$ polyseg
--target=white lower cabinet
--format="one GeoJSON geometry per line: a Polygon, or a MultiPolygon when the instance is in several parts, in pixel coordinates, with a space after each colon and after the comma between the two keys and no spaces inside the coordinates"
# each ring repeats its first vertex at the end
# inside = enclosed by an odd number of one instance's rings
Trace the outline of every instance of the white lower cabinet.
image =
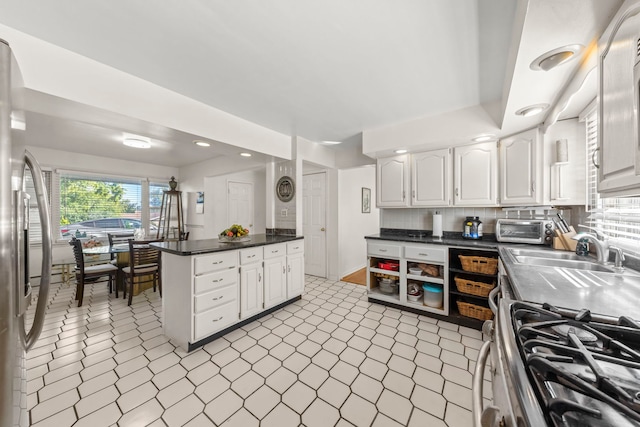
{"type": "Polygon", "coordinates": [[[287,275],[286,279],[287,285],[287,299],[300,295],[304,292],[304,242],[300,240],[301,241],[289,242],[287,245],[287,275]]]}
{"type": "Polygon", "coordinates": [[[264,246],[264,308],[270,308],[286,300],[287,294],[286,271],[286,243],[279,245],[264,246]]]}
{"type": "Polygon", "coordinates": [[[163,333],[187,351],[194,349],[194,344],[207,338],[243,320],[260,314],[265,310],[302,294],[304,290],[304,247],[302,239],[286,243],[281,243],[200,255],[182,256],[163,251],[162,273],[163,277],[163,333]]]}
{"type": "Polygon", "coordinates": [[[262,263],[263,259],[261,246],[256,248],[250,248],[246,250],[240,250],[240,258],[241,262],[240,271],[240,318],[244,319],[256,314],[263,310],[263,290],[264,288],[262,263]]]}
{"type": "Polygon", "coordinates": [[[448,263],[447,248],[439,245],[420,244],[385,241],[367,241],[368,260],[367,269],[367,283],[368,297],[372,300],[391,303],[423,311],[447,316],[449,312],[448,293],[448,263]],[[418,298],[410,295],[409,290],[415,288],[421,289],[424,284],[439,291],[432,294],[441,297],[440,304],[432,304],[433,298],[425,299],[423,294],[418,298]],[[392,285],[382,283],[381,279],[392,280],[392,285]],[[396,266],[394,270],[387,269],[396,266]]]}

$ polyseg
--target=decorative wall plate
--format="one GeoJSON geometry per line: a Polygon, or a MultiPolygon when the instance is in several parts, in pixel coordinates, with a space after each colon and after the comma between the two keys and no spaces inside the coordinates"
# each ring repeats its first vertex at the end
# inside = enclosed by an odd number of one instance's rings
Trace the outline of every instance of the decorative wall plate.
{"type": "Polygon", "coordinates": [[[278,198],[283,202],[287,202],[291,201],[295,194],[295,186],[294,182],[292,178],[287,176],[282,176],[278,181],[276,185],[276,193],[278,198]]]}

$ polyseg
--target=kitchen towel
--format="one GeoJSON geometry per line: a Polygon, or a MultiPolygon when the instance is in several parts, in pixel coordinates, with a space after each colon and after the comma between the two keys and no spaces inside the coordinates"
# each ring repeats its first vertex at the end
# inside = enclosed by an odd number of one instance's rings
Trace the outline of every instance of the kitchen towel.
{"type": "Polygon", "coordinates": [[[439,212],[435,212],[433,216],[433,236],[436,237],[440,238],[443,236],[442,221],[442,216],[439,212]]]}

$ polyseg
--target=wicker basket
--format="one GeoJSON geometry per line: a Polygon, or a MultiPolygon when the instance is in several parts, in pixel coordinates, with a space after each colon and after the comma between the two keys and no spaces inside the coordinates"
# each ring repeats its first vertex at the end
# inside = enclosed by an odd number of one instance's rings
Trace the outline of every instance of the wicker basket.
{"type": "Polygon", "coordinates": [[[489,320],[493,318],[493,312],[488,308],[483,307],[476,305],[460,301],[456,301],[460,315],[484,321],[489,320]]]}
{"type": "Polygon", "coordinates": [[[493,275],[497,273],[498,258],[493,258],[477,256],[470,256],[458,255],[461,262],[462,268],[465,271],[493,275]]]}
{"type": "Polygon", "coordinates": [[[495,286],[495,282],[489,283],[478,282],[466,279],[456,276],[454,279],[457,288],[459,292],[479,296],[484,297],[488,296],[490,292],[495,286]]]}

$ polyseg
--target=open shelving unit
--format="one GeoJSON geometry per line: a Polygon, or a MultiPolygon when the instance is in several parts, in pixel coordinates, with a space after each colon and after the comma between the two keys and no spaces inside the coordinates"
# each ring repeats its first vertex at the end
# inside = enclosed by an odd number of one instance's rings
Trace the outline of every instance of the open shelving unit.
{"type": "Polygon", "coordinates": [[[488,274],[463,270],[459,255],[468,256],[477,256],[496,259],[498,258],[498,253],[490,250],[484,250],[457,248],[449,248],[449,289],[450,299],[449,316],[451,321],[461,325],[480,330],[484,321],[475,318],[462,315],[459,310],[457,302],[459,301],[471,304],[488,309],[488,296],[481,296],[459,291],[456,285],[455,279],[456,277],[486,284],[496,286],[498,282],[498,274],[488,274]]]}

